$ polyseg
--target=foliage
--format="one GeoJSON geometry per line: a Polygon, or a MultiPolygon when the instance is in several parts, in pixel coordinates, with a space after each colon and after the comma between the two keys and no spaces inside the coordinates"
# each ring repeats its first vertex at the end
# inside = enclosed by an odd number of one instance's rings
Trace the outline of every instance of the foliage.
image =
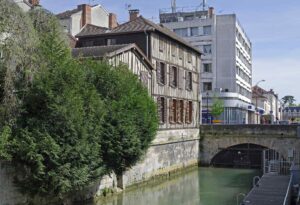
{"type": "MultiPolygon", "coordinates": [[[[112,68],[108,65],[89,61],[79,62],[73,59],[61,29],[55,17],[50,13],[42,9],[33,10],[29,14],[31,20],[15,6],[17,17],[11,16],[5,22],[13,22],[16,17],[20,22],[19,28],[27,27],[28,33],[23,35],[24,30],[19,32],[7,30],[15,39],[5,39],[2,49],[8,49],[7,45],[17,46],[17,40],[29,38],[20,47],[20,51],[12,50],[6,53],[4,61],[0,64],[1,114],[1,119],[5,119],[0,126],[0,158],[12,160],[21,172],[16,177],[16,184],[21,192],[32,197],[53,198],[63,198],[70,193],[83,188],[111,170],[120,173],[137,162],[149,146],[155,135],[158,126],[155,103],[135,76],[125,67],[112,68]],[[21,59],[27,60],[20,69],[9,67],[21,59]],[[7,99],[6,93],[14,94],[15,104],[10,101],[4,101],[7,99]],[[18,60],[12,62],[11,56],[18,60]]],[[[9,2],[13,6],[8,0],[0,0],[0,22],[4,19],[3,15],[10,11],[5,4],[9,2]]],[[[0,24],[0,33],[6,32],[7,24],[0,24]]]]}
{"type": "Polygon", "coordinates": [[[295,96],[286,95],[288,96],[284,96],[282,99],[282,100],[284,104],[284,105],[293,106],[295,101],[297,100],[293,97],[295,96]]]}
{"type": "Polygon", "coordinates": [[[94,83],[98,90],[101,96],[105,99],[105,103],[108,114],[105,118],[104,131],[103,138],[101,142],[103,159],[108,169],[114,170],[117,174],[120,174],[128,168],[136,163],[148,148],[151,142],[154,138],[158,127],[158,122],[155,103],[149,95],[147,91],[138,80],[137,77],[132,74],[126,66],[120,66],[116,68],[95,62],[83,62],[86,66],[86,70],[89,70],[89,81],[94,83]]]}
{"type": "MultiPolygon", "coordinates": [[[[55,43],[59,38],[54,29],[42,35],[38,48],[40,53],[43,57],[43,63],[41,69],[36,74],[31,87],[25,95],[21,113],[17,121],[16,127],[13,131],[14,142],[10,148],[10,153],[13,157],[13,161],[23,166],[24,173],[17,180],[17,184],[21,191],[32,196],[49,196],[62,198],[66,194],[71,191],[80,189],[102,175],[104,173],[100,148],[100,138],[102,134],[102,124],[105,112],[103,103],[94,86],[86,81],[86,75],[84,70],[73,61],[67,48],[62,45],[55,47],[43,45],[51,42],[55,43]]],[[[46,22],[41,17],[41,21],[46,22]]]]}
{"type": "Polygon", "coordinates": [[[2,126],[6,123],[13,123],[19,112],[19,107],[22,101],[23,93],[30,85],[31,80],[34,73],[38,68],[34,63],[37,38],[37,36],[29,18],[13,1],[7,0],[0,0],[0,50],[3,54],[4,58],[0,59],[0,101],[1,105],[0,112],[0,121],[2,126]]]}
{"type": "Polygon", "coordinates": [[[224,101],[216,97],[214,97],[213,100],[212,108],[210,109],[212,109],[211,112],[212,116],[217,117],[221,115],[224,111],[224,101]]]}

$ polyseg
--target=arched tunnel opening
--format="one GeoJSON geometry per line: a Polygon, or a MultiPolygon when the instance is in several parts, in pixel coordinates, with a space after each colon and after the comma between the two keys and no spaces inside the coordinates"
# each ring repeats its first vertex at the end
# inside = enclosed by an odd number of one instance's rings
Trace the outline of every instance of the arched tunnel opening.
{"type": "Polygon", "coordinates": [[[269,149],[267,147],[255,144],[248,143],[246,144],[241,144],[232,146],[221,150],[215,155],[211,161],[211,166],[218,167],[243,168],[247,168],[260,169],[263,167],[263,150],[269,149]]]}

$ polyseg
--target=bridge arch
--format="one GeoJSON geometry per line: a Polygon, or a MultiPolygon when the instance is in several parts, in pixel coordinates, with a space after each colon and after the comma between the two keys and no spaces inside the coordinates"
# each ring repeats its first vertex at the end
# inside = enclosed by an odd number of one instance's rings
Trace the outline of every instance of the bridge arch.
{"type": "MultiPolygon", "coordinates": [[[[241,143],[243,144],[238,144],[222,149],[220,149],[218,153],[211,158],[210,164],[211,166],[220,167],[227,167],[248,168],[261,168],[263,165],[263,150],[270,149],[269,147],[261,145],[250,143],[241,143]]],[[[280,155],[275,149],[274,152],[280,155]]]]}

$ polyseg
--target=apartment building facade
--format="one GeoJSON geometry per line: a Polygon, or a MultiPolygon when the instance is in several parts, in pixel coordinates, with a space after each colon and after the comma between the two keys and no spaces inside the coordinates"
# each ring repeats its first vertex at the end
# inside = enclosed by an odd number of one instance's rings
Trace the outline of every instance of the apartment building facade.
{"type": "Polygon", "coordinates": [[[211,117],[210,113],[214,98],[218,98],[224,101],[224,112],[219,118],[223,124],[236,124],[253,123],[254,119],[254,114],[255,108],[251,102],[252,74],[252,47],[251,43],[235,14],[223,15],[215,15],[213,7],[203,11],[188,11],[177,9],[175,11],[165,10],[160,12],[160,21],[163,25],[176,33],[194,46],[198,48],[203,52],[201,68],[201,77],[203,120],[204,123],[211,123],[211,117]]]}

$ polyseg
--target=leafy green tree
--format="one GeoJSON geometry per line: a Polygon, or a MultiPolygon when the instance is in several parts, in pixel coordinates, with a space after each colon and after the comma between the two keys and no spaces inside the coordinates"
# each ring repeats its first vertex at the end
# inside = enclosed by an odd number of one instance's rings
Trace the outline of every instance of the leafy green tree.
{"type": "Polygon", "coordinates": [[[108,168],[120,174],[128,168],[134,165],[143,155],[150,145],[155,136],[158,126],[158,122],[156,106],[153,100],[149,95],[146,88],[139,82],[136,76],[132,74],[126,66],[120,66],[116,68],[95,62],[84,62],[86,68],[90,73],[90,82],[94,82],[100,95],[105,99],[105,103],[108,114],[105,118],[104,129],[104,134],[101,142],[102,150],[101,149],[104,162],[108,168]]]}
{"type": "Polygon", "coordinates": [[[214,97],[213,100],[212,109],[211,107],[211,112],[212,116],[214,116],[216,118],[220,116],[224,111],[224,101],[216,97],[214,97]]]}
{"type": "Polygon", "coordinates": [[[293,97],[295,96],[287,95],[286,97],[285,95],[282,99],[282,100],[284,104],[284,105],[293,106],[295,101],[297,100],[293,97]]]}
{"type": "Polygon", "coordinates": [[[0,110],[0,126],[4,126],[5,123],[13,124],[19,113],[19,108],[22,102],[23,93],[28,89],[33,75],[38,68],[34,63],[35,62],[36,44],[38,40],[37,36],[30,19],[13,1],[7,0],[0,0],[0,51],[2,54],[2,58],[0,58],[0,101],[1,105],[0,110]]]}

